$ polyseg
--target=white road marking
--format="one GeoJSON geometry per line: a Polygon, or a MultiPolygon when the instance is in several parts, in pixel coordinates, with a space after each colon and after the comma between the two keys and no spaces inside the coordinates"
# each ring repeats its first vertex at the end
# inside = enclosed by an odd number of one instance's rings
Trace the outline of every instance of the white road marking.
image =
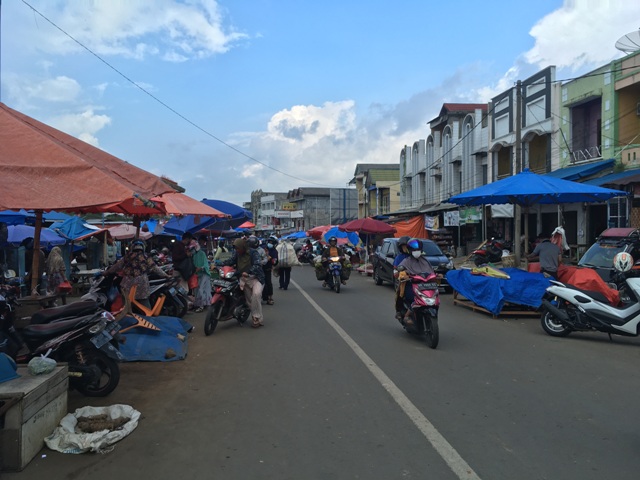
{"type": "Polygon", "coordinates": [[[480,478],[458,453],[437,430],[434,426],[419,410],[410,400],[344,330],[337,324],[335,320],[318,305],[294,280],[290,281],[302,294],[307,300],[345,342],[390,395],[414,424],[422,433],[459,479],[464,480],[480,480],[480,478]]]}

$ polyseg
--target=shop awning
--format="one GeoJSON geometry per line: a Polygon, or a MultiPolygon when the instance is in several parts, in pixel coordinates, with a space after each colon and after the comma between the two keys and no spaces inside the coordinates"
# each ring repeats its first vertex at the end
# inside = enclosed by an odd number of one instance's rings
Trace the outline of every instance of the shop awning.
{"type": "Polygon", "coordinates": [[[424,207],[419,210],[420,213],[427,213],[441,211],[443,210],[456,209],[460,207],[456,204],[444,202],[443,203],[439,203],[431,206],[424,207]]]}
{"type": "Polygon", "coordinates": [[[583,183],[597,186],[610,185],[616,185],[620,186],[627,185],[631,183],[640,182],[640,169],[634,169],[632,170],[627,170],[622,172],[609,174],[595,179],[589,180],[583,183]]]}
{"type": "Polygon", "coordinates": [[[546,174],[544,175],[571,181],[578,181],[583,178],[596,174],[608,168],[612,168],[615,162],[614,158],[591,163],[562,168],[546,174]]]}

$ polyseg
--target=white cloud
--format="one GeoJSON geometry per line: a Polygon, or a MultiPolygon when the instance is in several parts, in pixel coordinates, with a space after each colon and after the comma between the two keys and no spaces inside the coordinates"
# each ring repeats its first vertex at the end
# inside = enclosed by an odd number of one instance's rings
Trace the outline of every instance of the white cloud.
{"type": "Polygon", "coordinates": [[[5,88],[9,98],[15,99],[25,103],[33,101],[41,101],[61,103],[66,102],[73,102],[78,98],[82,90],[80,84],[74,79],[64,76],[60,76],[53,78],[35,78],[28,76],[23,76],[10,73],[3,78],[3,88],[5,88]]]}
{"type": "Polygon", "coordinates": [[[523,55],[528,62],[542,68],[549,65],[576,70],[582,67],[590,67],[608,62],[622,54],[614,48],[615,42],[623,35],[639,28],[640,2],[625,2],[614,0],[566,0],[561,8],[544,17],[534,25],[530,31],[535,40],[535,46],[523,55]]]}
{"type": "Polygon", "coordinates": [[[48,124],[95,146],[98,146],[98,140],[96,136],[98,132],[111,123],[111,119],[108,115],[95,114],[93,107],[87,107],[82,113],[73,113],[61,115],[51,118],[48,124]]]}
{"type": "MultiPolygon", "coordinates": [[[[115,55],[138,59],[151,55],[173,62],[193,58],[203,58],[226,52],[239,41],[246,40],[248,36],[224,25],[222,12],[216,1],[207,0],[178,3],[168,0],[130,0],[126,1],[94,0],[90,2],[48,2],[38,7],[39,12],[81,43],[100,55],[115,55]]],[[[83,50],[78,44],[56,29],[54,35],[51,28],[38,27],[38,23],[26,22],[25,26],[33,31],[27,33],[41,37],[42,41],[37,42],[38,48],[54,54],[67,54],[83,50]]]]}

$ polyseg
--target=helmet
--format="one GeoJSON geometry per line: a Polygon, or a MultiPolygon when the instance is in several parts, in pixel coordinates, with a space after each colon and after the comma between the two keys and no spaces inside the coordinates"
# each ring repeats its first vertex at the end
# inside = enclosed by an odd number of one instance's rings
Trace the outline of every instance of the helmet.
{"type": "Polygon", "coordinates": [[[247,243],[248,247],[251,248],[255,249],[256,248],[259,246],[259,242],[258,238],[253,235],[252,235],[248,238],[247,243]]]}
{"type": "Polygon", "coordinates": [[[274,245],[274,246],[278,244],[278,238],[272,235],[272,236],[269,237],[268,242],[274,245]]]}
{"type": "Polygon", "coordinates": [[[414,251],[419,250],[421,251],[423,246],[421,240],[416,238],[411,238],[407,243],[407,247],[409,251],[414,251]]]}
{"type": "Polygon", "coordinates": [[[139,250],[145,251],[145,243],[144,241],[140,239],[137,239],[132,242],[131,247],[132,251],[139,250]]]}
{"type": "Polygon", "coordinates": [[[156,249],[152,249],[150,252],[151,257],[152,256],[154,256],[158,255],[158,251],[156,249]]]}
{"type": "Polygon", "coordinates": [[[621,272],[625,272],[629,271],[632,267],[634,262],[632,257],[629,253],[625,252],[621,252],[616,254],[613,260],[613,265],[616,271],[621,272]]]}
{"type": "Polygon", "coordinates": [[[168,255],[170,252],[168,247],[164,247],[161,249],[161,253],[165,255],[168,255]]]}
{"type": "Polygon", "coordinates": [[[402,246],[406,246],[411,237],[407,236],[403,236],[398,239],[398,247],[401,248],[402,246]]]}
{"type": "Polygon", "coordinates": [[[328,243],[336,242],[337,244],[337,237],[333,236],[331,236],[328,241],[328,243]]]}

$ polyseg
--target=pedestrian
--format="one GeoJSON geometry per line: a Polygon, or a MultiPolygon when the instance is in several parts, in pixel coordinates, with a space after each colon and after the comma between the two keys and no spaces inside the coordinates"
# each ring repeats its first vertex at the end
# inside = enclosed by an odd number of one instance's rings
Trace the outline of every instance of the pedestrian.
{"type": "Polygon", "coordinates": [[[151,310],[149,298],[150,292],[149,274],[152,273],[161,278],[170,278],[154,261],[152,257],[145,255],[145,243],[142,239],[137,239],[132,242],[130,251],[123,257],[105,271],[105,275],[116,273],[121,273],[122,279],[120,286],[127,298],[131,289],[135,286],[135,300],[142,305],[151,310]]]}
{"type": "Polygon", "coordinates": [[[194,273],[195,269],[191,256],[191,252],[187,248],[187,247],[193,239],[192,233],[186,232],[183,235],[180,241],[174,243],[172,249],[172,259],[174,270],[174,276],[178,277],[180,285],[185,291],[189,290],[188,282],[190,278],[194,273]]]}
{"type": "Polygon", "coordinates": [[[293,245],[285,239],[280,242],[276,247],[278,258],[278,266],[279,288],[287,291],[290,281],[292,265],[300,265],[293,245]]]}
{"type": "Polygon", "coordinates": [[[267,263],[263,265],[263,269],[265,276],[265,282],[262,294],[262,300],[265,301],[267,305],[274,305],[273,295],[272,270],[278,263],[278,254],[276,248],[275,248],[278,242],[276,237],[270,236],[262,247],[265,251],[267,255],[267,263]]]}
{"type": "Polygon", "coordinates": [[[228,258],[229,249],[226,245],[225,239],[221,237],[220,237],[218,241],[218,245],[215,252],[214,257],[214,261],[222,261],[228,258]]]}
{"type": "Polygon", "coordinates": [[[257,328],[263,325],[263,319],[261,299],[264,282],[264,273],[257,250],[249,248],[246,238],[238,238],[233,242],[234,249],[231,258],[222,262],[222,265],[234,266],[237,272],[241,274],[240,281],[240,289],[244,292],[246,301],[251,311],[252,319],[252,327],[257,328]]]}
{"type": "Polygon", "coordinates": [[[545,232],[538,234],[538,237],[541,241],[536,246],[532,253],[527,256],[527,260],[531,261],[538,258],[540,263],[540,269],[541,273],[546,274],[557,280],[558,278],[558,267],[561,262],[562,252],[559,246],[550,241],[550,236],[545,232]]]}
{"type": "Polygon", "coordinates": [[[198,281],[198,285],[194,292],[194,313],[200,313],[210,304],[211,298],[211,285],[209,263],[202,244],[206,245],[206,237],[200,239],[200,243],[193,241],[190,245],[192,252],[192,257],[198,281]]]}
{"type": "Polygon", "coordinates": [[[63,282],[67,282],[66,268],[60,247],[57,246],[52,248],[46,261],[46,267],[48,279],[48,288],[52,291],[57,293],[60,286],[63,282]]]}

